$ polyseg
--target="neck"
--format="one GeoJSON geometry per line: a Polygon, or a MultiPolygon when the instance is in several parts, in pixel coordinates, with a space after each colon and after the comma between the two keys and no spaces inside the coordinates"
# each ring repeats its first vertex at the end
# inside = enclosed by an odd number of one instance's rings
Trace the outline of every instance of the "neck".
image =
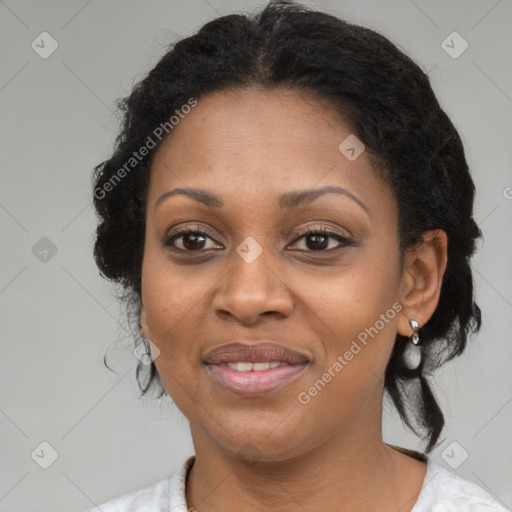
{"type": "Polygon", "coordinates": [[[404,493],[404,483],[403,458],[411,459],[387,446],[382,440],[380,422],[370,422],[365,421],[298,456],[278,461],[247,461],[221,448],[197,428],[191,428],[197,457],[188,479],[186,494],[188,507],[211,512],[230,510],[268,510],[285,511],[303,508],[309,512],[354,510],[377,511],[392,510],[409,511],[412,507],[410,488],[415,485],[420,491],[422,479],[408,480],[409,488],[404,493]]]}

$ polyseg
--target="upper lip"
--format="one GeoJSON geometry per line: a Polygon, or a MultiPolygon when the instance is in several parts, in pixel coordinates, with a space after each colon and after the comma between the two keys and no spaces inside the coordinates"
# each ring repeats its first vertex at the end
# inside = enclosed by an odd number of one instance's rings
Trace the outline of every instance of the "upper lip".
{"type": "Polygon", "coordinates": [[[208,352],[203,361],[208,364],[219,364],[231,362],[266,362],[279,361],[291,364],[301,364],[309,361],[308,357],[301,353],[294,351],[283,346],[272,342],[267,342],[255,344],[251,344],[237,342],[221,346],[208,352]]]}

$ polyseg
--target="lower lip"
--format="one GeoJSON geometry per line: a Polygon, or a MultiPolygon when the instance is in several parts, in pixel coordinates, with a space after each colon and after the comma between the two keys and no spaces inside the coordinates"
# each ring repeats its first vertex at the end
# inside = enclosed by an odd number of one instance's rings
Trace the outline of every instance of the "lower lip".
{"type": "Polygon", "coordinates": [[[238,395],[249,396],[256,396],[270,392],[293,379],[305,369],[308,363],[289,365],[270,369],[257,371],[249,371],[243,372],[229,368],[228,366],[214,365],[207,364],[206,366],[213,378],[227,389],[238,395]]]}

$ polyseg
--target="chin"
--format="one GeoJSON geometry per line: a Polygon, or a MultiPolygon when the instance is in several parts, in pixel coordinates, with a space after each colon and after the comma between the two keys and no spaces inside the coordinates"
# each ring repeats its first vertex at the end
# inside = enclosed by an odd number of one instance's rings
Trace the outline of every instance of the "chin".
{"type": "Polygon", "coordinates": [[[250,463],[287,461],[304,453],[307,447],[307,441],[311,436],[297,430],[296,424],[287,426],[282,424],[273,430],[263,425],[258,427],[256,421],[249,425],[239,421],[236,430],[226,428],[226,430],[215,427],[215,434],[210,432],[211,437],[215,439],[217,445],[233,455],[250,463]]]}

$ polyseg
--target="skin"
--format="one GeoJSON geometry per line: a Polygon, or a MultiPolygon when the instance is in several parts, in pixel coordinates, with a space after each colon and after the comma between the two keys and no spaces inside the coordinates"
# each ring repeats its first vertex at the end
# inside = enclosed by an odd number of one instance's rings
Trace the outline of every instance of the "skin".
{"type": "Polygon", "coordinates": [[[174,128],[155,155],[148,194],[147,224],[142,274],[142,331],[161,351],[155,362],[168,393],[189,421],[197,457],[186,486],[187,505],[200,511],[243,510],[305,510],[309,512],[351,510],[407,512],[413,508],[425,476],[426,464],[393,449],[383,443],[381,427],[384,374],[396,333],[411,336],[410,318],[424,325],[435,311],[446,265],[446,234],[440,230],[425,232],[425,243],[406,252],[401,268],[398,242],[398,208],[391,189],[373,171],[367,150],[350,162],[337,147],[353,131],[321,101],[297,91],[247,88],[214,93],[200,99],[197,106],[174,128]],[[207,351],[238,339],[271,340],[307,355],[311,362],[297,378],[265,396],[243,397],[221,387],[210,376],[201,360],[207,351]],[[298,394],[309,389],[361,333],[397,303],[403,307],[306,406],[297,401],[298,394]],[[285,192],[328,186],[342,187],[359,199],[365,207],[345,195],[329,193],[297,208],[279,208],[278,197],[285,192]],[[206,206],[185,195],[173,195],[155,206],[159,196],[177,187],[205,189],[221,197],[224,207],[206,206]],[[212,235],[198,241],[184,236],[173,242],[177,248],[193,247],[186,253],[173,252],[163,241],[184,227],[205,229],[212,235]],[[249,264],[235,250],[248,237],[254,237],[264,252],[249,264]],[[330,236],[325,247],[302,233],[321,226],[352,241],[347,245],[330,236]],[[340,252],[326,252],[341,246],[340,252]]]}

